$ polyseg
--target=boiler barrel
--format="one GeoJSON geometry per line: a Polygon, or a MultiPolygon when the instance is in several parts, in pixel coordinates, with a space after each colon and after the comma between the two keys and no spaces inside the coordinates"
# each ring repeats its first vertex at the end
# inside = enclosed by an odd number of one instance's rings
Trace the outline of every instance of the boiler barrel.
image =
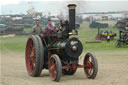
{"type": "Polygon", "coordinates": [[[74,59],[78,59],[78,58],[82,52],[83,48],[83,47],[80,41],[76,38],[70,38],[72,39],[68,39],[63,41],[56,42],[54,45],[55,48],[57,48],[59,49],[55,51],[55,50],[52,52],[58,52],[56,53],[62,56],[62,57],[66,57],[74,59]]]}

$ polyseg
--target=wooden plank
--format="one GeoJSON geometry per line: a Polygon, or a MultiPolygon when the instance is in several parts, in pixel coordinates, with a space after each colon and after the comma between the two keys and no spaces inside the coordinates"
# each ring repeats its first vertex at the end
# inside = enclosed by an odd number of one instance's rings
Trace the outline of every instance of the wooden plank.
{"type": "Polygon", "coordinates": [[[99,40],[95,40],[97,41],[86,41],[86,43],[101,43],[103,41],[99,40]]]}

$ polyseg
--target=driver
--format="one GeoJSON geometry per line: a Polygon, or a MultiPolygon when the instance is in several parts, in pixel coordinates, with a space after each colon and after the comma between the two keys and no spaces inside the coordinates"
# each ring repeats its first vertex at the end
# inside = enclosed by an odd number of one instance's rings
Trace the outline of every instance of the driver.
{"type": "MultiPolygon", "coordinates": [[[[54,39],[52,39],[52,38],[55,33],[53,32],[55,31],[53,25],[52,26],[52,21],[50,20],[48,20],[48,23],[46,27],[46,32],[47,36],[46,40],[48,44],[54,39]]],[[[48,46],[49,46],[50,45],[48,45],[48,46]]]]}
{"type": "Polygon", "coordinates": [[[46,31],[50,32],[54,30],[54,28],[52,24],[52,21],[50,20],[48,20],[48,23],[46,27],[46,31]]]}

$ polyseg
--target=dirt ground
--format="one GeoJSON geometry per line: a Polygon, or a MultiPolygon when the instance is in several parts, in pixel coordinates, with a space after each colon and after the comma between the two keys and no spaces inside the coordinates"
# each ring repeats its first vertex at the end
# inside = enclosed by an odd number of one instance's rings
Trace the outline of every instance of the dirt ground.
{"type": "MultiPolygon", "coordinates": [[[[25,59],[24,52],[23,53],[7,52],[1,53],[1,61],[2,61],[0,66],[1,70],[0,79],[2,80],[0,81],[1,85],[128,85],[128,51],[104,51],[102,52],[94,52],[97,57],[98,62],[99,66],[99,70],[96,79],[87,79],[87,78],[84,73],[84,71],[82,68],[77,70],[77,72],[72,76],[68,76],[62,75],[60,82],[54,82],[50,79],[48,70],[43,70],[41,76],[39,77],[32,77],[28,76],[26,69],[25,63],[25,59]]],[[[82,63],[83,59],[82,55],[80,58],[80,63],[82,63]]]]}

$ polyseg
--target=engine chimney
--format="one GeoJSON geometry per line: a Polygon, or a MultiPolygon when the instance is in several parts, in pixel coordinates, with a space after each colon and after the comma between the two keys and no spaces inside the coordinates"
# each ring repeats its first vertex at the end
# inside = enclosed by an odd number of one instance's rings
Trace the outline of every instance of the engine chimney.
{"type": "Polygon", "coordinates": [[[72,32],[72,30],[75,30],[75,11],[76,5],[74,4],[70,4],[68,5],[69,11],[69,31],[72,32]]]}

